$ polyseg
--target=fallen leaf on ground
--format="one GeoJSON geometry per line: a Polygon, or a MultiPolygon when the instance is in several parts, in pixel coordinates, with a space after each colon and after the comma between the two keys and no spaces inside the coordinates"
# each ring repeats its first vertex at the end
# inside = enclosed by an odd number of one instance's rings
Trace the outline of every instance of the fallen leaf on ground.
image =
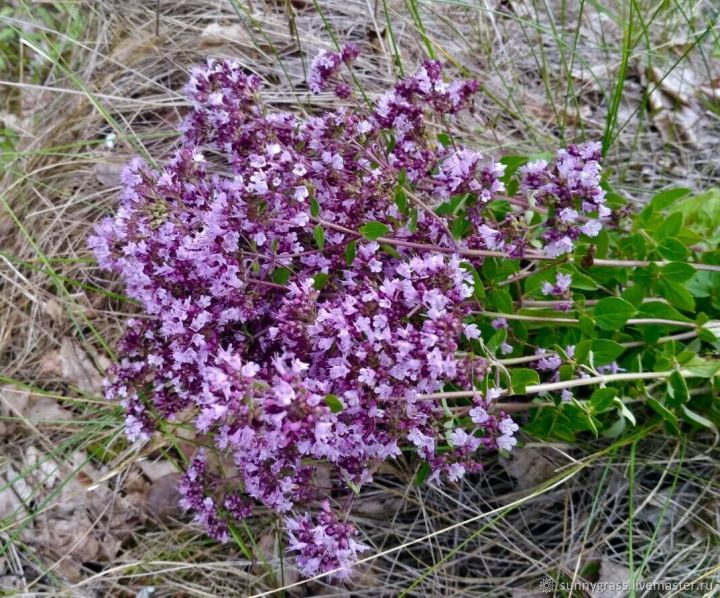
{"type": "Polygon", "coordinates": [[[102,389],[102,377],[86,350],[75,340],[69,337],[64,337],[61,343],[60,358],[62,376],[65,380],[83,391],[92,394],[99,394],[102,389]]]}
{"type": "Polygon", "coordinates": [[[0,475],[0,487],[4,488],[0,495],[0,520],[12,517],[13,515],[25,512],[25,507],[33,495],[33,489],[21,475],[8,463],[5,467],[4,475],[0,475]]]}
{"type": "Polygon", "coordinates": [[[522,489],[532,488],[551,478],[556,473],[556,466],[546,457],[545,457],[540,449],[533,447],[517,448],[513,450],[510,458],[502,460],[502,463],[509,475],[513,477],[516,481],[517,486],[522,489]]]}
{"type": "Polygon", "coordinates": [[[234,43],[237,44],[246,44],[251,41],[245,27],[238,25],[225,25],[218,23],[212,23],[203,30],[200,36],[200,43],[203,48],[234,43]]]}
{"type": "Polygon", "coordinates": [[[117,187],[121,185],[121,174],[126,164],[129,160],[129,156],[99,156],[93,168],[94,175],[102,185],[109,188],[117,187]]]}
{"type": "Polygon", "coordinates": [[[145,503],[147,513],[153,518],[162,522],[167,522],[173,519],[177,519],[182,514],[182,510],[179,505],[181,495],[178,488],[181,477],[179,473],[172,473],[155,480],[151,485],[145,503]]]}
{"type": "Polygon", "coordinates": [[[177,467],[172,463],[166,460],[160,459],[152,461],[148,459],[141,459],[138,464],[147,478],[152,482],[177,472],[177,467]]]}
{"type": "Polygon", "coordinates": [[[611,561],[608,557],[603,557],[601,561],[598,583],[596,589],[591,592],[591,598],[622,598],[627,595],[630,585],[631,579],[630,570],[626,567],[611,561]]]}
{"type": "Polygon", "coordinates": [[[35,426],[52,423],[62,420],[70,420],[73,416],[72,412],[60,406],[54,398],[40,395],[31,394],[30,391],[9,385],[0,387],[0,416],[20,420],[25,419],[35,426]]]}

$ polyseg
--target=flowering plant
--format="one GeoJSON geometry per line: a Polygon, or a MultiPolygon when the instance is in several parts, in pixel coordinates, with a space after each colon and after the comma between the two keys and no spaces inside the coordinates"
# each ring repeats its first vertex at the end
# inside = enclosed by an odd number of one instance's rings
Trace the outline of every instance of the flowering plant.
{"type": "MultiPolygon", "coordinates": [[[[643,379],[667,379],[673,402],[654,399],[649,406],[669,425],[678,427],[682,418],[711,428],[718,410],[706,416],[690,409],[690,401],[706,406],[704,393],[689,393],[686,379],[698,375],[713,384],[717,363],[697,354],[718,347],[718,324],[704,315],[691,320],[696,298],[717,313],[717,251],[702,252],[703,264],[686,262],[696,239],[678,216],[660,217],[671,204],[664,195],[633,221],[621,199],[601,180],[600,147],[595,143],[572,145],[551,156],[495,160],[455,142],[435,126],[471,107],[476,81],[445,81],[440,63],[430,60],[371,105],[326,112],[306,119],[271,109],[261,101],[261,81],[232,61],[213,61],[193,70],[186,90],[191,106],[175,156],[159,170],[136,159],[124,170],[122,203],[114,217],[102,221],[89,242],[101,266],[120,275],[130,296],[141,304],[144,315],[128,321],[120,356],[106,383],[106,397],[123,401],[128,439],[141,442],[167,422],[192,421],[198,446],[181,482],[182,501],[218,540],[227,540],[234,524],[261,506],[281,514],[300,570],[309,577],[324,572],[344,579],[365,547],[343,512],[382,464],[410,449],[421,458],[417,483],[451,483],[482,468],[483,452],[513,449],[518,427],[509,413],[532,409],[529,432],[567,439],[584,432],[620,434],[625,420],[636,421],[622,397],[646,394],[643,379]],[[332,492],[334,509],[326,498],[317,517],[302,509],[332,492]],[[551,398],[536,404],[506,398],[538,394],[551,398]],[[317,474],[332,469],[333,489],[323,487],[317,474]],[[639,260],[607,259],[630,252],[642,253],[639,260]],[[691,339],[695,344],[691,355],[678,343],[691,339]]],[[[315,93],[332,87],[345,98],[352,92],[341,72],[358,54],[352,46],[337,53],[324,52],[313,62],[308,84],[315,93]]]]}

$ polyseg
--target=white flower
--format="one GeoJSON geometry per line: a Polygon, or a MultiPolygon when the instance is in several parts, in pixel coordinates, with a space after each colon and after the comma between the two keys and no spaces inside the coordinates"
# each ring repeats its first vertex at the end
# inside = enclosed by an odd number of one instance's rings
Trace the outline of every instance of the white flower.
{"type": "Polygon", "coordinates": [[[579,215],[577,211],[571,208],[564,208],[560,213],[560,218],[561,222],[566,223],[572,223],[576,220],[579,215]]]}
{"type": "Polygon", "coordinates": [[[570,287],[572,283],[572,277],[570,274],[558,273],[556,277],[556,285],[559,290],[563,293],[567,291],[570,287]]]}
{"type": "Polygon", "coordinates": [[[560,239],[552,242],[545,247],[545,253],[550,257],[559,257],[559,256],[573,251],[573,241],[567,236],[565,236],[560,239]]]}
{"type": "Polygon", "coordinates": [[[450,435],[448,440],[453,447],[460,448],[466,445],[469,439],[469,435],[462,428],[456,428],[450,435]]]}
{"type": "Polygon", "coordinates": [[[464,332],[465,336],[469,339],[477,339],[481,337],[481,332],[476,324],[466,324],[464,327],[464,332]]]}
{"type": "Polygon", "coordinates": [[[488,421],[490,417],[486,410],[481,406],[477,406],[472,409],[469,412],[472,421],[477,424],[481,425],[488,421]]]}
{"type": "Polygon", "coordinates": [[[500,388],[489,388],[487,392],[487,396],[486,400],[489,404],[504,394],[504,390],[500,388]]]}
{"type": "Polygon", "coordinates": [[[372,130],[372,126],[370,122],[367,120],[362,120],[358,125],[358,129],[357,129],[360,134],[364,134],[367,133],[372,130]]]}
{"type": "Polygon", "coordinates": [[[593,237],[597,236],[602,229],[602,224],[597,220],[590,220],[579,229],[588,236],[593,237]]]}
{"type": "Polygon", "coordinates": [[[504,417],[498,425],[498,428],[503,435],[510,436],[520,428],[510,417],[504,417]]]}
{"type": "Polygon", "coordinates": [[[299,186],[295,188],[294,199],[299,202],[303,202],[309,195],[308,189],[304,186],[299,186]]]}
{"type": "Polygon", "coordinates": [[[456,482],[463,478],[466,472],[465,467],[458,463],[453,463],[448,469],[447,473],[449,481],[456,482]]]}
{"type": "Polygon", "coordinates": [[[248,362],[242,366],[241,371],[242,376],[249,378],[254,378],[260,369],[260,367],[256,363],[252,362],[248,362]]]}
{"type": "Polygon", "coordinates": [[[509,451],[518,443],[515,437],[509,436],[501,436],[497,438],[497,442],[498,448],[503,449],[509,451]]]}

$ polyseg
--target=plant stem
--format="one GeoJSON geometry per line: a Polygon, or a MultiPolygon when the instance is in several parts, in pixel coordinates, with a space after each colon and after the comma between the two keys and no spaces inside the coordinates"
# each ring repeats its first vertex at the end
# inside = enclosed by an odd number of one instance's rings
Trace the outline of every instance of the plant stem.
{"type": "MultiPolygon", "coordinates": [[[[578,324],[580,320],[573,318],[536,316],[520,314],[510,314],[498,312],[486,311],[472,312],[485,317],[494,318],[503,318],[513,320],[554,323],[578,324]]],[[[689,322],[657,318],[629,318],[626,323],[629,325],[667,325],[690,328],[695,328],[698,326],[693,322],[689,322]]],[[[709,328],[715,328],[720,326],[720,322],[712,321],[706,323],[704,327],[709,328]]]]}
{"type": "MultiPolygon", "coordinates": [[[[636,372],[601,375],[558,382],[541,383],[527,386],[524,394],[536,394],[544,392],[551,392],[575,387],[595,385],[604,385],[615,382],[625,382],[663,378],[669,377],[675,370],[670,370],[659,372],[636,372]]],[[[461,398],[475,395],[482,391],[476,389],[459,391],[439,392],[420,396],[421,399],[461,398]]],[[[700,376],[688,370],[680,370],[680,374],[686,378],[700,376]]],[[[509,391],[505,389],[502,394],[511,395],[509,391]]]]}
{"type": "MultiPolygon", "coordinates": [[[[474,257],[496,257],[508,259],[516,259],[546,261],[560,261],[556,258],[534,252],[520,257],[511,255],[501,251],[445,247],[384,237],[380,237],[375,240],[381,244],[391,245],[413,249],[474,257]]],[[[611,267],[647,267],[653,264],[661,266],[671,263],[665,260],[655,261],[629,260],[594,259],[592,265],[611,267]]],[[[339,225],[317,218],[312,218],[311,220],[327,228],[359,238],[363,236],[360,233],[339,225]]],[[[686,262],[695,269],[720,272],[720,265],[716,265],[686,262]]]]}
{"type": "MultiPolygon", "coordinates": [[[[493,362],[505,366],[517,365],[534,362],[547,357],[547,354],[535,354],[533,355],[522,356],[497,360],[493,362]]],[[[676,341],[687,340],[697,336],[697,331],[691,331],[678,334],[663,336],[656,340],[653,344],[659,344],[676,341]]],[[[644,346],[648,343],[644,341],[631,341],[618,344],[626,348],[634,348],[644,346]]]]}

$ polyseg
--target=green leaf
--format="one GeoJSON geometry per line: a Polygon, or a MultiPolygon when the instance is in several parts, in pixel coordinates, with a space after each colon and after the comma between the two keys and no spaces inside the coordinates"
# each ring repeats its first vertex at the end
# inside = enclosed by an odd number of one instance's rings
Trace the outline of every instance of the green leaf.
{"type": "Polygon", "coordinates": [[[590,351],[592,351],[595,366],[605,365],[614,361],[626,350],[621,344],[611,340],[610,339],[599,339],[585,340],[576,344],[576,359],[581,362],[585,362],[588,356],[590,351]]]}
{"type": "Polygon", "coordinates": [[[691,360],[685,363],[683,367],[694,375],[705,378],[711,378],[717,374],[720,370],[720,362],[718,361],[707,360],[695,355],[691,360]]]}
{"type": "Polygon", "coordinates": [[[641,308],[640,307],[646,295],[646,291],[644,287],[637,284],[632,286],[627,287],[623,292],[621,298],[627,301],[637,308],[641,308]]]}
{"type": "Polygon", "coordinates": [[[593,418],[581,404],[574,400],[572,402],[563,404],[562,413],[565,417],[568,425],[574,432],[580,432],[590,430],[597,435],[597,426],[593,418]]]}
{"type": "Polygon", "coordinates": [[[713,332],[709,329],[705,328],[701,328],[699,331],[698,336],[703,341],[713,344],[720,344],[720,338],[713,332]]]}
{"type": "Polygon", "coordinates": [[[292,273],[292,271],[286,268],[278,267],[273,272],[273,278],[274,282],[278,284],[285,285],[288,281],[292,273]]]}
{"type": "Polygon", "coordinates": [[[347,245],[345,249],[345,260],[347,265],[350,266],[353,262],[356,256],[357,248],[357,241],[352,239],[347,245]]]}
{"type": "Polygon", "coordinates": [[[414,482],[416,486],[421,486],[425,479],[430,475],[431,471],[431,467],[427,462],[423,462],[420,466],[416,475],[414,482]]]}
{"type": "Polygon", "coordinates": [[[526,164],[530,159],[526,156],[509,155],[501,158],[499,162],[505,166],[505,170],[501,180],[507,185],[509,182],[512,176],[518,169],[520,167],[526,164]]]}
{"type": "Polygon", "coordinates": [[[632,412],[625,404],[621,399],[616,397],[613,402],[618,409],[623,418],[627,419],[633,426],[637,426],[636,418],[632,412]]]}
{"type": "Polygon", "coordinates": [[[467,235],[471,228],[471,223],[464,217],[457,217],[452,223],[450,229],[454,239],[460,240],[467,235]]]}
{"type": "Polygon", "coordinates": [[[637,313],[636,308],[630,303],[617,297],[609,297],[600,300],[595,307],[595,322],[601,329],[611,331],[620,329],[626,322],[626,321],[637,313]]]}
{"type": "Polygon", "coordinates": [[[668,377],[667,384],[668,399],[667,403],[672,407],[679,407],[688,401],[689,395],[687,384],[685,380],[679,372],[675,371],[668,377]]]}
{"type": "Polygon", "coordinates": [[[566,381],[574,378],[574,366],[567,364],[563,364],[565,365],[561,365],[558,371],[559,381],[566,381]]]}
{"type": "Polygon", "coordinates": [[[675,282],[683,282],[694,276],[696,270],[691,265],[685,262],[673,262],[662,267],[661,272],[662,278],[675,282]]]}
{"type": "Polygon", "coordinates": [[[647,249],[647,243],[644,236],[638,233],[632,235],[628,240],[635,258],[638,259],[644,259],[647,249]]]}
{"type": "Polygon", "coordinates": [[[717,429],[715,425],[712,421],[701,415],[691,410],[684,405],[682,407],[682,411],[685,418],[688,421],[699,426],[707,428],[716,432],[717,435],[717,429]]]}
{"type": "Polygon", "coordinates": [[[417,230],[417,220],[418,216],[417,209],[413,207],[410,211],[408,223],[408,229],[411,233],[415,233],[417,230]]]}
{"type": "Polygon", "coordinates": [[[651,199],[650,205],[654,210],[661,211],[667,208],[679,199],[691,194],[691,189],[683,188],[673,188],[660,192],[651,199]]]}
{"type": "Polygon", "coordinates": [[[590,398],[590,405],[594,413],[601,413],[611,408],[613,404],[617,389],[609,387],[601,388],[594,391],[590,398]]]}
{"type": "Polygon", "coordinates": [[[591,337],[594,333],[594,322],[592,318],[585,314],[582,314],[579,318],[579,325],[581,331],[584,336],[591,337]]]}
{"type": "Polygon", "coordinates": [[[527,386],[540,383],[539,374],[534,370],[527,368],[510,369],[512,391],[516,394],[524,394],[527,386]]]}
{"type": "Polygon", "coordinates": [[[325,395],[325,401],[328,407],[332,413],[338,413],[342,411],[344,407],[342,402],[336,395],[332,394],[325,395]]]}
{"type": "Polygon", "coordinates": [[[313,278],[314,283],[313,286],[316,290],[322,290],[326,286],[329,281],[329,275],[325,273],[317,273],[313,278]]]}
{"type": "Polygon", "coordinates": [[[496,311],[509,314],[513,312],[513,306],[512,297],[508,291],[504,289],[498,289],[488,293],[487,298],[488,304],[494,307],[496,311]]]}
{"type": "Polygon", "coordinates": [[[701,271],[697,271],[693,277],[683,286],[696,298],[720,297],[720,272],[701,271]]]}
{"type": "Polygon", "coordinates": [[[322,225],[318,225],[314,227],[313,235],[316,243],[319,249],[323,250],[325,242],[324,231],[322,225]]]}
{"type": "Polygon", "coordinates": [[[361,488],[361,484],[357,483],[346,477],[343,482],[348,485],[348,486],[353,492],[356,496],[360,494],[361,488]]]}
{"type": "Polygon", "coordinates": [[[608,252],[609,248],[610,238],[607,230],[603,229],[598,235],[595,239],[596,257],[601,258],[607,257],[608,252]]]}
{"type": "Polygon", "coordinates": [[[571,274],[572,276],[571,288],[579,290],[584,290],[593,291],[598,289],[599,287],[598,283],[589,276],[582,273],[570,263],[561,267],[560,271],[567,274],[571,274]]]}
{"type": "Polygon", "coordinates": [[[396,248],[391,245],[385,244],[384,243],[380,245],[380,249],[385,253],[397,259],[402,259],[400,254],[396,248]]]}
{"type": "Polygon", "coordinates": [[[601,435],[605,438],[609,438],[611,439],[618,438],[623,432],[626,426],[626,419],[623,417],[619,417],[616,422],[609,427],[604,430],[601,435]]]}
{"type": "Polygon", "coordinates": [[[403,214],[407,213],[408,203],[406,193],[402,187],[398,187],[396,190],[394,199],[400,213],[403,214]]]}
{"type": "MultiPolygon", "coordinates": [[[[527,277],[524,282],[524,293],[529,294],[533,293],[539,297],[543,297],[541,290],[543,283],[548,282],[554,283],[556,278],[555,270],[549,269],[545,269],[534,273],[527,277]]],[[[485,269],[485,265],[492,260],[495,262],[495,258],[487,258],[483,264],[483,274],[485,269]]],[[[496,278],[493,275],[492,278],[496,278]]]]}
{"type": "Polygon", "coordinates": [[[657,249],[659,254],[664,258],[671,261],[679,261],[685,259],[689,252],[683,243],[677,239],[672,237],[669,237],[662,240],[658,245],[657,249]]]}
{"type": "Polygon", "coordinates": [[[494,353],[506,339],[507,335],[507,329],[502,328],[494,333],[487,342],[486,345],[489,350],[494,353]]]}
{"type": "Polygon", "coordinates": [[[674,237],[681,231],[683,222],[683,217],[681,213],[673,213],[663,220],[655,235],[655,239],[661,240],[670,237],[674,237]]]}
{"type": "Polygon", "coordinates": [[[698,196],[683,198],[673,209],[683,214],[685,227],[698,234],[702,242],[709,247],[714,247],[720,244],[720,188],[714,188],[698,196]]]}
{"type": "Polygon", "coordinates": [[[676,433],[678,429],[678,420],[677,416],[659,401],[652,397],[648,397],[647,400],[648,405],[657,413],[661,416],[664,421],[671,425],[676,433]]]}
{"type": "Polygon", "coordinates": [[[670,305],[660,301],[649,301],[649,302],[641,304],[638,309],[638,316],[646,318],[655,318],[687,322],[691,322],[692,320],[682,314],[670,305]]]}
{"type": "Polygon", "coordinates": [[[448,147],[452,145],[452,140],[450,136],[446,133],[442,132],[437,134],[437,139],[439,143],[445,147],[448,147]]]}
{"type": "Polygon", "coordinates": [[[490,202],[489,207],[493,215],[498,222],[504,220],[507,214],[513,211],[513,206],[508,201],[504,200],[495,200],[490,202]]]}
{"type": "Polygon", "coordinates": [[[406,184],[407,180],[407,173],[405,168],[403,168],[399,171],[398,176],[398,185],[402,187],[406,184]]]}
{"type": "Polygon", "coordinates": [[[389,227],[383,223],[374,221],[367,223],[360,228],[359,232],[366,238],[370,240],[375,240],[386,235],[389,231],[389,227]]]}
{"type": "Polygon", "coordinates": [[[633,273],[633,281],[635,285],[641,287],[647,292],[652,287],[659,276],[659,268],[654,264],[650,264],[649,267],[636,268],[633,273]]]}
{"type": "Polygon", "coordinates": [[[310,208],[311,216],[315,217],[315,218],[319,217],[320,213],[320,207],[318,203],[316,198],[313,197],[310,202],[310,208]]]}
{"type": "Polygon", "coordinates": [[[660,280],[657,287],[658,293],[676,307],[685,311],[694,311],[695,307],[695,302],[693,297],[689,291],[684,286],[679,283],[672,282],[665,280],[660,280]]]}

